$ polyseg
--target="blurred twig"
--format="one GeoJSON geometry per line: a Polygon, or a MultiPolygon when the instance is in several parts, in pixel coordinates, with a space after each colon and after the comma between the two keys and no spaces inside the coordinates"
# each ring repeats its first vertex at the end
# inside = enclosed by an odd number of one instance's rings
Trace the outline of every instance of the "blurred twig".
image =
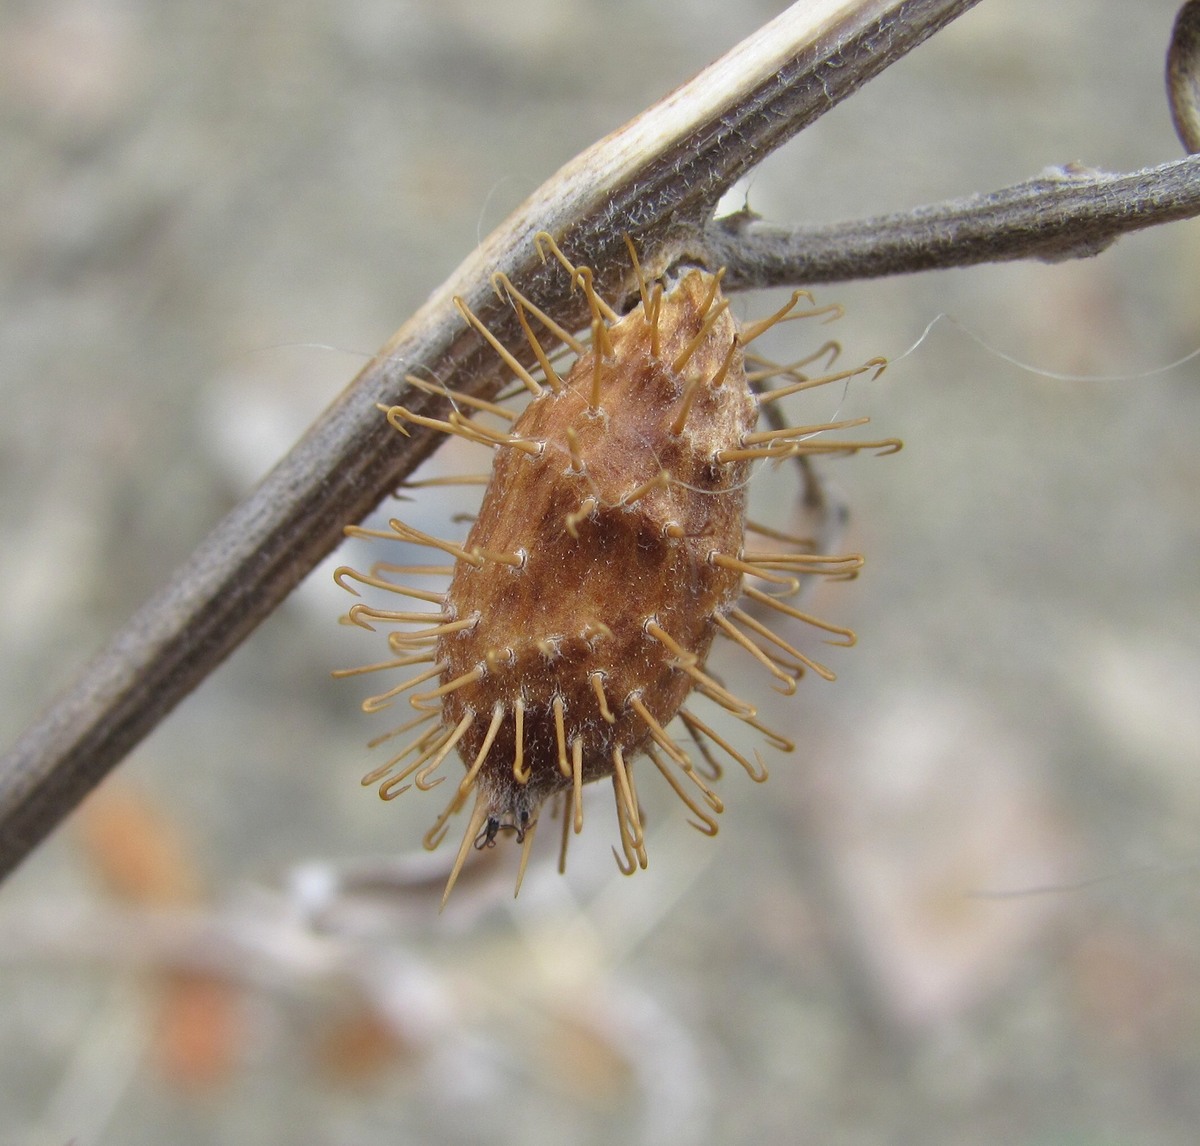
{"type": "Polygon", "coordinates": [[[1167,94],[1173,122],[1177,134],[1187,151],[1194,154],[1200,150],[1200,58],[1200,0],[1188,0],[1180,8],[1173,28],[1167,59],[1167,94]]]}
{"type": "MultiPolygon", "coordinates": [[[[375,408],[398,400],[406,372],[421,371],[462,392],[484,396],[497,392],[505,374],[495,355],[462,322],[452,302],[458,294],[510,345],[523,345],[515,315],[490,292],[491,274],[501,270],[527,295],[569,325],[584,318],[586,302],[537,258],[530,238],[540,228],[553,232],[566,252],[596,268],[598,284],[613,297],[627,298],[633,290],[622,236],[633,236],[651,275],[682,259],[730,266],[730,285],[788,284],[893,273],[1000,258],[1092,255],[1121,230],[1197,212],[1190,160],[1129,176],[1083,176],[1031,182],[990,197],[822,231],[774,231],[742,214],[714,224],[717,200],[736,180],[807,125],[976,2],[972,0],[802,0],[656,106],[570,162],[531,197],[397,333],[248,499],[216,527],[158,597],[150,601],[0,762],[0,877],[13,868],[123,756],[244,639],[340,539],[343,525],[361,519],[433,450],[440,435],[414,427],[412,438],[400,440],[375,408]]],[[[409,390],[404,401],[418,413],[436,414],[440,398],[409,390]]]]}

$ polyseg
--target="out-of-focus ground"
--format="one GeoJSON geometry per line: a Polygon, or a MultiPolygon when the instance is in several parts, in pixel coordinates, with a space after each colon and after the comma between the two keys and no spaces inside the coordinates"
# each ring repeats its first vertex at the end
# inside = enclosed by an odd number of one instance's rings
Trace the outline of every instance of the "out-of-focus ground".
{"type": "MultiPolygon", "coordinates": [[[[647,775],[650,869],[626,882],[611,863],[611,802],[598,792],[564,881],[544,839],[520,901],[509,896],[516,851],[500,847],[437,916],[443,854],[406,893],[331,902],[328,861],[412,855],[443,799],[414,792],[385,806],[356,782],[373,763],[359,687],[327,672],[375,658],[379,645],[334,623],[347,601],[324,567],[122,766],[90,808],[67,824],[0,890],[0,1142],[18,1144],[528,1142],[1192,1144],[1200,1103],[1200,363],[1148,374],[1200,347],[1200,228],[1185,223],[1131,237],[1092,261],[989,267],[820,289],[847,306],[838,331],[849,361],[880,353],[899,359],[877,383],[855,382],[839,409],[907,442],[903,454],[828,466],[854,513],[844,544],[869,555],[858,582],[825,586],[810,607],[861,634],[855,651],[825,650],[838,682],[810,681],[767,713],[800,743],[762,788],[730,771],[720,836],[703,840],[647,775]]],[[[387,0],[180,4],[138,0],[3,0],[0,30],[0,738],[8,743],[275,460],[375,349],[491,228],[562,163],[699,69],[777,11],[770,3],[395,2],[387,0]]],[[[1067,161],[1126,171],[1177,156],[1160,83],[1172,2],[987,0],[764,164],[747,189],[751,206],[777,220],[831,221],[998,187],[1067,161]]],[[[791,490],[763,479],[759,515],[786,522],[791,490]]],[[[796,358],[828,330],[784,329],[770,352],[796,358]]],[[[837,413],[842,395],[817,392],[795,415],[813,422],[837,413]]],[[[738,681],[770,695],[752,669],[727,656],[738,681]]],[[[440,516],[433,497],[405,512],[440,516]]],[[[777,299],[738,302],[752,316],[777,299]]]]}

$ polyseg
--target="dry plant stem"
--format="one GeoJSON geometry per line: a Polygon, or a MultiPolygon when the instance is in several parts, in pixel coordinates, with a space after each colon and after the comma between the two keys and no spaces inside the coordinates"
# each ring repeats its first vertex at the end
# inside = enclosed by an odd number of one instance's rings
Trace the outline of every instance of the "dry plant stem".
{"type": "Polygon", "coordinates": [[[726,266],[725,289],[731,290],[859,279],[1030,257],[1050,262],[1096,255],[1123,233],[1200,214],[1200,156],[1189,157],[1128,174],[1112,174],[1070,167],[984,195],[926,206],[912,212],[820,227],[783,228],[760,221],[748,211],[717,219],[705,228],[701,249],[713,266],[726,266]]]}

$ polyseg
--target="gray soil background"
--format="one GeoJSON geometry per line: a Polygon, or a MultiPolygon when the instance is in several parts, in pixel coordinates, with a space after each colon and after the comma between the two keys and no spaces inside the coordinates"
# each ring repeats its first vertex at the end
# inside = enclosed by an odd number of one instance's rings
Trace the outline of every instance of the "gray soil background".
{"type": "MultiPolygon", "coordinates": [[[[874,432],[906,440],[902,454],[827,467],[854,515],[843,542],[869,559],[858,582],[822,587],[811,609],[860,633],[858,648],[821,653],[840,677],[764,707],[799,743],[759,788],[734,767],[720,786],[728,806],[715,841],[691,832],[666,789],[643,770],[650,869],[624,881],[611,863],[612,800],[597,792],[564,880],[544,838],[520,900],[510,898],[516,850],[497,846],[439,918],[437,899],[449,852],[424,860],[419,839],[445,799],[416,792],[384,805],[356,781],[375,762],[360,688],[328,670],[378,659],[379,643],[335,623],[348,602],[324,566],[112,778],[175,823],[205,886],[206,935],[159,929],[108,893],[72,820],[0,890],[0,1144],[252,1144],[731,1142],[1056,1144],[1194,1143],[1200,1120],[1200,421],[1200,363],[1152,372],[1200,348],[1200,225],[1189,222],[1130,237],[1092,261],[987,267],[819,289],[848,312],[836,330],[849,362],[881,353],[897,360],[880,380],[806,398],[797,421],[870,413],[874,432]],[[156,1060],[162,947],[200,951],[236,989],[239,1021],[226,1074],[202,1088],[173,1082],[156,1060]],[[330,905],[328,863],[399,855],[407,887],[330,905]],[[347,1079],[321,1048],[361,1015],[391,1053],[347,1079]]],[[[781,6],[750,2],[273,0],[179,4],[155,0],[1,0],[0,17],[0,739],[8,743],[287,448],[369,355],[492,228],[558,167],[753,31],[781,6]]],[[[1161,85],[1173,0],[987,0],[766,162],[737,196],[774,220],[834,221],[999,187],[1068,161],[1127,171],[1178,156],[1161,85]]],[[[758,514],[787,525],[794,492],[787,472],[760,482],[758,514]]],[[[792,324],[770,346],[776,358],[798,357],[831,331],[792,324]]],[[[402,513],[445,530],[446,503],[424,495],[402,513]]],[[[771,698],[756,669],[728,654],[727,678],[771,698]]],[[[766,295],[735,303],[749,317],[780,304],[766,295]]]]}

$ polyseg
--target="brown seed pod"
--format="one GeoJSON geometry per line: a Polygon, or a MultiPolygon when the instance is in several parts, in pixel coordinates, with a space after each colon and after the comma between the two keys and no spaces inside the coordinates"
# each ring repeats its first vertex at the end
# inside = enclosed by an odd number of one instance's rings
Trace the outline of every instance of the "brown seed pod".
{"type": "MultiPolygon", "coordinates": [[[[389,800],[412,785],[429,789],[447,756],[456,750],[468,770],[425,840],[430,849],[441,843],[449,818],[475,798],[446,893],[451,889],[473,840],[481,847],[509,828],[523,844],[518,890],[543,804],[561,798],[563,861],[569,832],[583,828],[583,785],[609,777],[613,785],[621,845],[618,864],[627,874],[647,864],[634,761],[646,756],[687,806],[699,831],[715,835],[722,804],[709,782],[720,774],[714,748],[738,762],[756,782],[767,778],[760,758],[752,761],[688,706],[696,694],[755,728],[781,750],[793,745],[758,722],[753,703],[733,694],[705,668],[710,647],[719,633],[753,657],[788,694],[806,668],[832,679],[832,674],[739,606],[739,598],[821,628],[837,643],[853,644],[853,633],[810,617],[786,602],[806,575],[849,576],[862,564],[859,555],[829,556],[746,520],[746,487],[755,461],[872,449],[890,452],[900,443],[829,441],[819,435],[863,421],[755,430],[760,408],[782,396],[884,366],[878,358],[852,370],[810,378],[794,367],[747,371],[747,344],[785,317],[832,314],[838,307],[795,311],[805,291],[763,322],[741,327],[720,290],[720,276],[692,268],[666,286],[641,281],[641,302],[621,317],[593,291],[591,271],[571,265],[547,234],[538,243],[551,251],[587,295],[593,319],[590,346],[577,341],[501,278],[541,367],[539,379],[524,369],[461,301],[463,315],[510,365],[531,396],[523,412],[449,393],[456,409],[442,422],[394,406],[386,414],[399,431],[414,421],[490,447],[496,456],[478,514],[463,544],[428,536],[395,519],[387,531],[351,527],[347,533],[418,543],[452,557],[450,566],[375,566],[367,575],[342,567],[334,576],[351,592],[355,581],[435,605],[435,610],[385,610],[357,603],[345,619],[367,628],[388,623],[393,660],[335,676],[421,665],[416,675],[362,704],[370,712],[407,694],[418,715],[382,739],[423,728],[405,748],[363,779],[389,800]],[[560,376],[533,332],[530,314],[578,354],[568,374],[560,376]],[[796,545],[795,553],[746,547],[747,528],[796,545]],[[400,584],[395,576],[450,575],[444,593],[400,584]],[[677,716],[706,764],[702,772],[667,728],[677,716]],[[792,384],[756,394],[753,383],[783,373],[792,384]]],[[[408,383],[423,390],[440,389],[411,376],[408,383]]]]}

